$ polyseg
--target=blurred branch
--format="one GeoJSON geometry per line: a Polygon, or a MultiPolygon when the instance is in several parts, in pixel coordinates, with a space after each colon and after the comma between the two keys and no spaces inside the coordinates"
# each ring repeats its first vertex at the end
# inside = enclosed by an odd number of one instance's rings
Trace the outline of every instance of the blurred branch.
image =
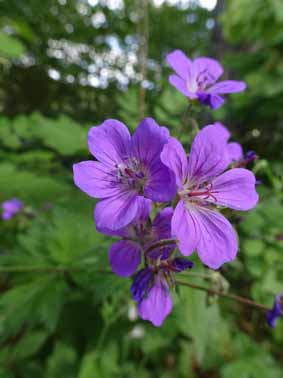
{"type": "Polygon", "coordinates": [[[148,0],[137,0],[138,19],[137,28],[139,43],[138,55],[139,69],[141,75],[141,79],[140,83],[138,104],[139,106],[139,117],[140,119],[144,118],[145,114],[145,86],[144,86],[147,75],[147,68],[148,46],[149,25],[148,20],[148,0]]]}

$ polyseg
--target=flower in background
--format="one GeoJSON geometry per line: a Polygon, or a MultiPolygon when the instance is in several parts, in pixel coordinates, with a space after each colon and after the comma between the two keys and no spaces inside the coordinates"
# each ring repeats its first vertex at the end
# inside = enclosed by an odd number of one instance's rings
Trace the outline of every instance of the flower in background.
{"type": "Polygon", "coordinates": [[[175,196],[176,189],[173,175],[160,160],[160,154],[169,137],[169,132],[166,127],[161,127],[151,118],[145,118],[137,128],[132,137],[124,124],[116,120],[111,119],[107,120],[101,125],[90,129],[88,137],[89,150],[98,161],[87,161],[74,164],[74,182],[79,188],[90,196],[100,199],[95,208],[95,221],[98,228],[105,228],[113,230],[118,230],[126,226],[134,220],[137,214],[140,202],[147,198],[157,202],[167,202],[175,196]]]}
{"type": "Polygon", "coordinates": [[[2,219],[6,221],[7,220],[11,219],[13,217],[23,209],[23,203],[19,200],[16,198],[12,198],[12,199],[5,201],[2,204],[2,219]]]}
{"type": "Polygon", "coordinates": [[[267,322],[270,327],[273,328],[275,327],[278,317],[279,319],[282,315],[282,298],[283,296],[280,294],[275,297],[274,305],[272,309],[273,310],[268,311],[266,315],[267,322]]]}
{"type": "Polygon", "coordinates": [[[213,59],[205,57],[201,57],[191,61],[181,50],[176,50],[166,56],[167,62],[176,73],[176,74],[168,76],[170,84],[174,86],[183,94],[192,100],[198,100],[201,104],[210,106],[212,109],[216,109],[223,105],[224,101],[225,101],[222,95],[232,93],[240,92],[246,89],[246,84],[241,81],[237,81],[229,80],[216,83],[219,78],[223,73],[223,69],[219,62],[213,59]]]}
{"type": "Polygon", "coordinates": [[[161,160],[175,173],[179,199],[172,220],[172,235],[177,238],[180,251],[187,256],[197,250],[201,261],[212,269],[217,269],[223,264],[234,259],[238,249],[238,244],[236,234],[231,224],[215,209],[218,205],[237,210],[246,211],[254,207],[259,199],[255,189],[255,177],[253,173],[243,168],[236,168],[223,172],[229,165],[231,161],[227,148],[227,130],[220,124],[205,126],[197,135],[193,141],[190,154],[188,159],[181,144],[175,139],[171,137],[161,153],[161,160]]]}
{"type": "MultiPolygon", "coordinates": [[[[129,225],[119,230],[114,231],[107,229],[99,229],[97,230],[107,235],[120,237],[123,239],[114,243],[109,250],[109,258],[112,271],[118,275],[126,277],[133,275],[136,271],[141,261],[143,251],[146,251],[158,241],[162,239],[167,239],[171,237],[171,222],[173,213],[173,209],[171,207],[165,208],[158,213],[152,222],[149,221],[149,217],[151,209],[151,200],[140,201],[138,211],[135,220],[129,225]]],[[[168,245],[161,247],[155,248],[144,257],[148,260],[161,258],[164,259],[169,257],[171,252],[175,249],[176,245],[173,242],[172,245],[168,245]]]]}
{"type": "Polygon", "coordinates": [[[138,303],[138,313],[143,320],[148,320],[155,326],[161,326],[165,319],[171,312],[173,307],[173,303],[170,291],[170,287],[174,282],[174,274],[193,267],[193,263],[190,261],[183,258],[176,258],[172,259],[165,259],[158,262],[139,271],[136,276],[131,287],[132,298],[138,303]]]}

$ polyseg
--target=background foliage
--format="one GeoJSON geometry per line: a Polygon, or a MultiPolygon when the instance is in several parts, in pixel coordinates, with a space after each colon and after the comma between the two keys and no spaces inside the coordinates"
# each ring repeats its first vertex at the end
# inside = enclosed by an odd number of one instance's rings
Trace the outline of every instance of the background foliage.
{"type": "MultiPolygon", "coordinates": [[[[207,298],[204,293],[182,288],[175,293],[175,310],[161,329],[155,329],[149,324],[136,319],[129,295],[129,281],[98,272],[107,266],[107,249],[110,241],[97,233],[92,220],[93,201],[74,187],[72,179],[72,163],[88,158],[86,138],[88,128],[106,118],[119,118],[134,130],[141,115],[141,75],[137,57],[140,39],[139,1],[81,0],[0,0],[0,201],[16,196],[26,203],[25,213],[0,224],[0,378],[56,378],[163,377],[280,378],[282,373],[283,327],[282,320],[272,333],[266,326],[263,314],[226,301],[207,298]]],[[[249,88],[247,92],[231,97],[225,106],[213,114],[206,110],[197,115],[201,126],[213,120],[222,120],[246,149],[253,149],[260,156],[253,169],[261,183],[258,188],[262,199],[257,209],[247,214],[238,214],[232,218],[240,237],[239,260],[222,268],[222,273],[234,291],[271,306],[273,295],[282,291],[283,271],[283,207],[282,145],[283,139],[283,5],[281,0],[219,0],[213,12],[201,7],[194,1],[150,1],[148,7],[148,42],[147,79],[142,81],[146,98],[146,114],[155,117],[160,124],[165,124],[187,144],[192,134],[192,124],[182,121],[186,100],[167,84],[169,70],[164,63],[165,53],[179,47],[191,56],[206,55],[216,57],[222,61],[229,77],[247,81],[249,88]]],[[[196,261],[196,270],[202,271],[200,263],[196,261]]]]}

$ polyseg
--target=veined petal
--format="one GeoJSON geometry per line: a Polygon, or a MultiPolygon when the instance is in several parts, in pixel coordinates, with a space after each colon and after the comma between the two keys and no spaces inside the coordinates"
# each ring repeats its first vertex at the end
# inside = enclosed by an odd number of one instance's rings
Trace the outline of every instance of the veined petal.
{"type": "Polygon", "coordinates": [[[217,176],[225,170],[229,164],[230,160],[226,150],[227,144],[227,130],[222,125],[216,124],[205,126],[198,134],[197,134],[192,144],[188,165],[188,169],[189,179],[195,182],[200,183],[209,179],[217,176]]]}
{"type": "Polygon", "coordinates": [[[214,80],[215,82],[223,73],[223,69],[219,62],[214,59],[205,57],[199,57],[193,61],[193,75],[196,76],[201,73],[208,72],[214,80]]]}
{"type": "Polygon", "coordinates": [[[145,168],[155,164],[158,161],[160,161],[160,154],[164,146],[168,142],[169,136],[169,132],[167,128],[159,126],[154,119],[150,118],[144,118],[141,122],[134,133],[132,138],[131,145],[131,156],[136,159],[140,162],[144,164],[145,168]]]}
{"type": "Polygon", "coordinates": [[[186,207],[185,203],[181,199],[175,209],[172,220],[172,235],[177,238],[178,242],[178,247],[180,251],[183,255],[187,256],[191,255],[196,248],[197,247],[200,236],[199,232],[198,225],[195,220],[194,212],[194,208],[189,212],[186,207]]]}
{"type": "Polygon", "coordinates": [[[174,51],[170,53],[166,56],[166,60],[169,65],[179,76],[185,80],[189,79],[191,76],[192,63],[190,59],[180,50],[174,50],[174,51]]]}
{"type": "Polygon", "coordinates": [[[235,210],[247,211],[253,208],[257,204],[258,200],[258,195],[255,188],[256,179],[253,173],[247,169],[239,168],[234,168],[222,174],[212,181],[212,187],[211,192],[213,195],[214,199],[210,196],[208,200],[219,205],[226,206],[235,210]]]}
{"type": "Polygon", "coordinates": [[[132,284],[130,289],[133,299],[134,300],[140,302],[146,294],[148,290],[150,287],[150,283],[153,278],[154,274],[150,268],[144,268],[138,272],[135,277],[132,284]]]}
{"type": "Polygon", "coordinates": [[[158,278],[157,278],[154,285],[149,291],[147,296],[143,299],[141,301],[138,306],[138,310],[140,317],[144,320],[150,321],[153,325],[157,327],[161,326],[165,319],[170,313],[172,310],[173,304],[170,292],[168,286],[164,283],[158,278]]]}
{"type": "Polygon", "coordinates": [[[138,197],[136,193],[128,192],[122,192],[117,196],[112,197],[99,201],[96,206],[94,216],[96,224],[99,229],[103,229],[118,230],[125,227],[135,219],[138,209],[138,205],[139,201],[138,197]]]}
{"type": "Polygon", "coordinates": [[[144,195],[154,201],[159,202],[166,202],[171,200],[175,197],[176,193],[176,187],[174,174],[159,160],[154,163],[156,164],[151,164],[149,168],[149,174],[148,180],[144,188],[144,195]]]}
{"type": "Polygon", "coordinates": [[[196,99],[197,97],[197,95],[193,93],[188,90],[186,81],[182,78],[176,75],[170,75],[169,78],[169,83],[173,86],[184,95],[190,98],[191,99],[196,99]]]}
{"type": "Polygon", "coordinates": [[[130,134],[126,126],[121,122],[117,120],[113,119],[108,119],[99,126],[92,127],[89,132],[88,137],[88,143],[89,149],[93,156],[98,160],[103,163],[107,165],[114,166],[118,163],[122,162],[128,156],[130,141],[130,134]]]}
{"type": "Polygon", "coordinates": [[[107,166],[99,162],[91,161],[85,161],[73,165],[74,182],[80,189],[92,197],[99,198],[105,198],[110,197],[116,194],[119,189],[119,184],[117,178],[117,174],[115,170],[111,169],[107,166]]]}
{"type": "Polygon", "coordinates": [[[161,160],[175,175],[176,183],[179,188],[182,187],[187,177],[188,171],[188,160],[185,152],[180,142],[176,139],[171,137],[168,142],[164,147],[161,153],[161,160]]]}
{"type": "Polygon", "coordinates": [[[236,256],[238,248],[238,244],[236,234],[231,224],[218,212],[199,206],[190,206],[188,210],[193,218],[199,237],[197,246],[197,250],[200,260],[206,265],[212,269],[218,269],[225,263],[234,260],[236,256]]]}
{"type": "Polygon", "coordinates": [[[141,261],[141,247],[137,244],[131,241],[123,240],[114,243],[111,247],[109,251],[109,258],[111,267],[113,272],[120,276],[127,277],[133,275],[136,271],[141,261]]]}
{"type": "Polygon", "coordinates": [[[208,89],[207,92],[207,93],[216,94],[226,94],[240,92],[245,90],[246,88],[246,83],[242,81],[226,80],[228,81],[223,81],[215,84],[208,89]]]}

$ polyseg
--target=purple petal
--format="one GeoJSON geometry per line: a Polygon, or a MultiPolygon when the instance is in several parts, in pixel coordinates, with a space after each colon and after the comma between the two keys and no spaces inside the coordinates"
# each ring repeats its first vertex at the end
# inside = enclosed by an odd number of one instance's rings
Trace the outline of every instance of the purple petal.
{"type": "Polygon", "coordinates": [[[157,240],[171,238],[171,224],[173,213],[173,208],[171,207],[167,207],[160,211],[159,211],[154,219],[152,226],[152,229],[155,235],[157,240]]]}
{"type": "Polygon", "coordinates": [[[190,59],[180,50],[176,50],[166,55],[166,60],[169,65],[179,76],[185,80],[189,79],[191,75],[192,63],[190,59]]]}
{"type": "Polygon", "coordinates": [[[135,223],[145,222],[148,220],[152,207],[152,201],[148,199],[142,197],[138,197],[138,208],[134,222],[135,223]]]}
{"type": "Polygon", "coordinates": [[[122,192],[117,196],[113,197],[102,200],[97,203],[94,216],[96,224],[99,229],[103,229],[118,230],[125,227],[135,219],[138,210],[139,198],[135,193],[122,192]]]}
{"type": "Polygon", "coordinates": [[[224,81],[217,83],[208,89],[207,92],[213,94],[226,94],[240,92],[245,90],[246,89],[246,85],[245,82],[240,81],[226,80],[228,81],[224,81]]]}
{"type": "Polygon", "coordinates": [[[193,68],[194,76],[196,76],[201,73],[208,72],[214,80],[215,82],[223,73],[223,69],[219,62],[211,58],[203,57],[202,57],[195,59],[193,62],[193,68]]]}
{"type": "Polygon", "coordinates": [[[188,171],[188,162],[187,157],[182,145],[178,140],[174,138],[170,138],[168,143],[164,147],[161,154],[161,159],[164,164],[175,174],[176,179],[176,183],[179,188],[182,187],[187,177],[188,171]]]}
{"type": "Polygon", "coordinates": [[[141,301],[146,294],[149,289],[150,285],[150,283],[153,277],[153,273],[151,269],[147,268],[143,268],[145,269],[140,270],[135,277],[130,289],[133,299],[134,300],[138,302],[141,301]]]}
{"type": "Polygon", "coordinates": [[[196,208],[191,211],[192,206],[189,210],[192,214],[200,238],[197,247],[199,257],[203,263],[212,269],[217,269],[227,262],[234,260],[236,256],[238,248],[237,238],[234,230],[230,223],[221,214],[216,211],[201,207],[196,208]]]}
{"type": "Polygon", "coordinates": [[[157,278],[153,287],[149,291],[147,296],[140,302],[138,306],[138,310],[140,317],[144,320],[150,321],[153,325],[157,327],[161,326],[165,319],[170,313],[172,311],[173,305],[172,300],[168,286],[164,283],[158,278],[157,278]]]}
{"type": "Polygon", "coordinates": [[[212,186],[211,193],[214,195],[207,200],[214,202],[216,199],[216,204],[228,207],[237,210],[246,211],[252,209],[257,204],[258,200],[258,195],[255,188],[256,179],[253,173],[247,169],[239,168],[234,168],[222,174],[212,181],[212,186]]]}
{"type": "Polygon", "coordinates": [[[172,220],[172,235],[176,237],[178,241],[178,247],[183,255],[187,256],[192,254],[195,249],[196,249],[200,236],[198,232],[197,224],[195,222],[195,218],[191,212],[187,211],[185,204],[181,199],[177,205],[174,212],[172,220]]]}
{"type": "Polygon", "coordinates": [[[109,258],[111,267],[113,272],[120,276],[127,277],[133,275],[136,271],[141,261],[141,246],[131,241],[122,240],[117,242],[112,245],[109,251],[109,258]]]}
{"type": "Polygon", "coordinates": [[[112,119],[110,119],[103,122],[102,125],[91,128],[88,135],[88,143],[89,149],[93,156],[98,160],[103,163],[107,165],[114,166],[118,163],[123,161],[128,156],[130,141],[130,134],[126,126],[122,122],[112,119]]]}
{"type": "Polygon", "coordinates": [[[145,187],[144,188],[144,195],[154,201],[159,202],[166,202],[171,200],[175,197],[176,193],[176,187],[174,174],[159,160],[155,164],[150,166],[149,171],[149,177],[145,187]]]}
{"type": "Polygon", "coordinates": [[[188,169],[190,179],[199,183],[206,181],[213,177],[217,176],[226,169],[230,162],[229,157],[226,151],[227,143],[227,131],[221,124],[213,124],[205,127],[198,133],[193,142],[189,158],[188,169]]]}
{"type": "Polygon", "coordinates": [[[175,258],[172,262],[172,267],[175,272],[181,272],[185,270],[190,269],[192,268],[194,264],[190,261],[186,259],[182,258],[175,258]]]}
{"type": "Polygon", "coordinates": [[[211,94],[210,97],[210,103],[209,105],[211,109],[215,110],[217,109],[223,105],[225,101],[224,98],[219,95],[215,94],[211,94]]]}
{"type": "Polygon", "coordinates": [[[4,221],[5,219],[5,221],[10,219],[23,209],[23,203],[19,200],[17,198],[13,198],[9,200],[3,202],[1,206],[3,210],[2,216],[1,216],[4,221]]]}
{"type": "Polygon", "coordinates": [[[73,165],[74,182],[81,190],[89,195],[89,196],[97,198],[105,198],[110,197],[116,194],[119,189],[119,185],[117,177],[117,172],[105,165],[99,162],[91,161],[85,161],[73,165]]]}
{"type": "Polygon", "coordinates": [[[270,327],[273,328],[275,327],[278,317],[279,318],[283,315],[281,314],[282,310],[282,295],[280,294],[275,297],[275,299],[274,304],[272,310],[268,311],[266,315],[267,322],[270,327]]]}
{"type": "Polygon", "coordinates": [[[169,83],[173,86],[184,95],[190,98],[191,99],[196,99],[197,97],[197,95],[193,93],[188,90],[186,81],[182,78],[176,75],[170,75],[169,78],[169,83]]]}
{"type": "Polygon", "coordinates": [[[235,142],[230,142],[232,143],[228,143],[227,148],[227,152],[230,158],[231,162],[239,161],[239,160],[243,159],[243,151],[242,147],[239,143],[235,142]]]}
{"type": "Polygon", "coordinates": [[[168,142],[169,136],[169,132],[167,128],[161,127],[156,123],[154,119],[150,118],[144,118],[141,122],[137,128],[132,138],[131,147],[131,156],[136,159],[140,162],[144,164],[145,167],[152,166],[158,161],[160,161],[160,154],[164,146],[168,142]]]}
{"type": "Polygon", "coordinates": [[[174,213],[172,224],[172,230],[176,235],[179,241],[179,248],[182,254],[186,256],[191,254],[196,248],[201,261],[212,269],[217,269],[223,264],[234,259],[236,255],[238,247],[236,235],[230,223],[219,213],[200,206],[189,204],[185,207],[183,201],[180,201],[174,213]]]}

